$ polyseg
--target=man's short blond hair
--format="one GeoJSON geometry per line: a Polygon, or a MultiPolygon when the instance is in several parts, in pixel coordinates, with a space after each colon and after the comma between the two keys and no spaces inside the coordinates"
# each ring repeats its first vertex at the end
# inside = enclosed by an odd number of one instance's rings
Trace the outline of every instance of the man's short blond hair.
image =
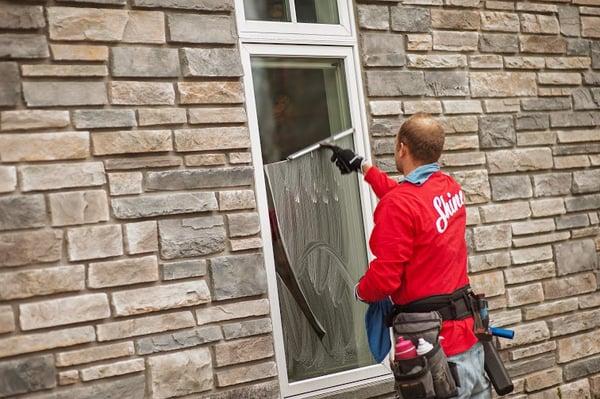
{"type": "Polygon", "coordinates": [[[397,150],[401,142],[408,146],[410,152],[415,160],[425,163],[430,163],[437,162],[441,155],[443,149],[445,136],[442,126],[433,118],[429,114],[423,113],[417,113],[406,120],[402,125],[397,136],[397,150]]]}

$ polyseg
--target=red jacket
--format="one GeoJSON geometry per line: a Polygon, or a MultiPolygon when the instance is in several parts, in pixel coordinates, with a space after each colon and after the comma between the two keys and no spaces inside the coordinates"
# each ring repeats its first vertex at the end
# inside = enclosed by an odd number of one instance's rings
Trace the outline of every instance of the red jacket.
{"type": "MultiPolygon", "coordinates": [[[[433,295],[448,294],[469,283],[467,272],[467,253],[465,237],[466,214],[461,186],[451,177],[440,171],[433,173],[425,183],[420,186],[408,182],[399,184],[376,167],[371,167],[364,177],[380,200],[374,214],[375,225],[369,241],[370,248],[375,258],[357,286],[357,295],[366,302],[375,302],[390,296],[395,304],[404,304],[433,295]]],[[[441,346],[448,357],[469,350],[478,341],[473,332],[473,318],[443,322],[441,346]]]]}

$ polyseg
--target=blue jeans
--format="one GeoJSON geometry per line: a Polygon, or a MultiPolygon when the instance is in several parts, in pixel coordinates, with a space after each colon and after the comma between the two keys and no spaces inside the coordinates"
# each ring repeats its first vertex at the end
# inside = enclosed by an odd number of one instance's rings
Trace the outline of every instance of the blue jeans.
{"type": "Polygon", "coordinates": [[[484,352],[482,344],[478,343],[465,352],[449,357],[448,361],[456,363],[461,386],[458,389],[458,399],[491,399],[491,392],[490,383],[484,369],[484,352]]]}

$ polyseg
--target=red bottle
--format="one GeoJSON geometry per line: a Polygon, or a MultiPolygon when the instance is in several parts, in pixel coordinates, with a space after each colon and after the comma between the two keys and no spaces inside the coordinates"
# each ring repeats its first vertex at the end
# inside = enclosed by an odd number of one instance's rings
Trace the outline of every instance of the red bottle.
{"type": "Polygon", "coordinates": [[[415,346],[411,340],[405,340],[401,335],[397,339],[395,347],[395,354],[394,358],[397,360],[402,360],[411,359],[417,357],[417,352],[415,346]]]}

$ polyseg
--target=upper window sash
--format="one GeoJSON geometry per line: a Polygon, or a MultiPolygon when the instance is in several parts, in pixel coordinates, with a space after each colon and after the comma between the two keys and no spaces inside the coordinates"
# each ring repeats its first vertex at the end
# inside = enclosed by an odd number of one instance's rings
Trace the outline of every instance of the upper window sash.
{"type": "Polygon", "coordinates": [[[340,42],[346,39],[353,40],[356,34],[352,20],[352,11],[347,0],[337,0],[338,11],[339,15],[339,24],[304,23],[296,21],[295,8],[294,0],[290,0],[291,16],[292,22],[247,20],[245,15],[244,0],[235,0],[237,21],[240,38],[244,41],[269,42],[275,42],[283,40],[288,40],[294,42],[299,42],[307,44],[316,43],[324,44],[340,42]]]}

